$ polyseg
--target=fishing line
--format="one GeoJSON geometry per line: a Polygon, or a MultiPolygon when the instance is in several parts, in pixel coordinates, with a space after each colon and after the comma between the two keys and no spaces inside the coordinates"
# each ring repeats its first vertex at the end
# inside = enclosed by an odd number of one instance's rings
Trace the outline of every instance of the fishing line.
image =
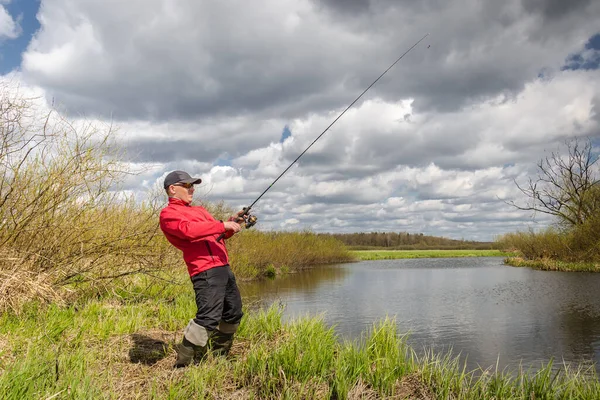
{"type": "MultiPolygon", "coordinates": [[[[320,135],[316,137],[310,145],[281,173],[249,206],[244,208],[238,215],[242,219],[244,215],[249,215],[250,210],[264,195],[267,191],[271,189],[276,182],[307,152],[344,114],[372,87],[391,69],[405,56],[430,34],[428,33],[415,43],[401,55],[384,71],[356,98],[330,123],[320,135]]],[[[246,223],[246,227],[250,227],[256,223],[256,217],[254,217],[252,222],[248,221],[246,223]]],[[[224,235],[224,233],[218,237],[217,241],[220,241],[224,235]]]]}

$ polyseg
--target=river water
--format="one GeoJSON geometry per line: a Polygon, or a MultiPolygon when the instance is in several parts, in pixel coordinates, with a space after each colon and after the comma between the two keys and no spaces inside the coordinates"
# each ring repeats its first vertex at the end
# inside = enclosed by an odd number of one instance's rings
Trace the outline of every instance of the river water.
{"type": "Polygon", "coordinates": [[[239,283],[246,304],[264,307],[278,301],[285,306],[284,316],[286,320],[303,316],[323,315],[326,323],[342,338],[357,339],[375,323],[388,316],[396,318],[400,332],[410,334],[409,342],[416,351],[427,347],[438,353],[445,353],[450,349],[466,361],[469,368],[497,366],[514,370],[520,365],[536,368],[551,359],[557,364],[567,363],[584,364],[596,363],[596,372],[600,371],[600,274],[537,271],[527,268],[516,268],[504,265],[500,257],[476,258],[414,259],[368,261],[323,267],[266,281],[239,283]]]}

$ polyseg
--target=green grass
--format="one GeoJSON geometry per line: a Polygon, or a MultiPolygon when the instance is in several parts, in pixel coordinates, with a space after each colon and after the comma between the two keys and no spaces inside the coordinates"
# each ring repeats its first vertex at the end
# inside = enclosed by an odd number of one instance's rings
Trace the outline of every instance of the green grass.
{"type": "Polygon", "coordinates": [[[356,257],[360,260],[373,260],[394,259],[417,258],[437,258],[460,257],[505,257],[511,254],[497,250],[394,250],[390,251],[382,250],[365,250],[361,251],[351,251],[352,255],[356,257]]]}
{"type": "Polygon", "coordinates": [[[597,377],[580,368],[557,373],[549,363],[537,371],[519,371],[515,374],[496,370],[474,373],[466,370],[456,357],[429,352],[419,357],[407,344],[394,319],[388,318],[375,324],[356,341],[342,341],[320,316],[306,316],[284,323],[281,308],[275,306],[265,310],[246,311],[236,338],[231,360],[209,358],[205,363],[182,370],[171,369],[175,356],[174,345],[181,340],[182,330],[195,310],[191,287],[181,274],[182,285],[167,285],[138,277],[134,288],[79,302],[68,307],[44,306],[31,302],[17,315],[7,312],[0,315],[0,390],[3,399],[90,399],[186,399],[190,398],[325,399],[384,398],[405,395],[410,398],[455,399],[500,398],[504,399],[559,398],[590,399],[600,398],[600,384],[597,377]]]}

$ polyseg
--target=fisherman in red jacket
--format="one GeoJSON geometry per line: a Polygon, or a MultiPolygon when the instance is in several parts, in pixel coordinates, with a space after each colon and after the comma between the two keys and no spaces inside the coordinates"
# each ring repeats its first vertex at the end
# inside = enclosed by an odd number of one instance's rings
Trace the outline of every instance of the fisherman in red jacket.
{"type": "Polygon", "coordinates": [[[213,354],[227,355],[233,343],[233,338],[243,314],[241,298],[234,275],[230,268],[227,250],[223,239],[217,243],[217,237],[224,232],[227,239],[240,231],[241,227],[233,217],[224,222],[217,220],[203,207],[191,205],[195,184],[201,183],[201,178],[193,178],[185,171],[174,171],[165,176],[164,187],[169,197],[169,204],[160,212],[160,227],[169,242],[182,251],[194,289],[197,312],[195,318],[191,319],[185,329],[182,343],[179,347],[175,368],[185,367],[193,361],[198,362],[204,357],[209,346],[213,354]]]}

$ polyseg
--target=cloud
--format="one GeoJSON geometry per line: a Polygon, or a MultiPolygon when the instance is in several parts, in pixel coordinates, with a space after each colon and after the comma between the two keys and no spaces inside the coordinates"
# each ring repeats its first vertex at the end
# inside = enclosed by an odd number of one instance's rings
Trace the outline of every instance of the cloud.
{"type": "MultiPolygon", "coordinates": [[[[433,162],[445,169],[477,169],[529,159],[531,152],[539,153],[550,144],[562,142],[569,137],[594,135],[599,126],[595,118],[595,100],[600,90],[600,72],[588,73],[571,71],[561,73],[551,80],[536,80],[528,84],[516,98],[501,96],[468,108],[447,113],[419,112],[411,108],[412,100],[396,104],[370,100],[351,110],[300,160],[299,164],[310,172],[327,170],[347,177],[369,175],[401,165],[425,166],[433,162]],[[407,114],[411,117],[409,123],[404,119],[407,114]]],[[[289,125],[294,137],[281,149],[286,162],[291,162],[320,132],[333,119],[335,112],[295,121],[289,125]]]]}
{"type": "Polygon", "coordinates": [[[570,69],[574,70],[581,69],[587,70],[600,68],[600,33],[590,38],[582,51],[569,56],[565,64],[562,69],[570,69]]]}
{"type": "MultiPolygon", "coordinates": [[[[326,231],[405,230],[490,241],[495,235],[529,226],[546,226],[551,220],[538,214],[535,222],[529,219],[533,216],[508,206],[506,202],[512,200],[524,201],[514,182],[522,183],[535,174],[535,163],[548,152],[557,150],[565,140],[575,137],[600,137],[597,102],[600,85],[600,71],[559,71],[552,78],[532,80],[517,97],[501,96],[457,111],[441,113],[414,110],[412,98],[393,104],[380,99],[367,101],[352,109],[303,156],[263,197],[255,207],[260,219],[259,229],[288,229],[293,226],[285,220],[294,219],[293,229],[312,229],[326,231]]],[[[279,139],[284,121],[262,121],[254,126],[251,118],[232,121],[215,118],[208,127],[194,122],[162,124],[122,124],[121,131],[131,132],[122,139],[140,152],[136,162],[155,160],[156,166],[145,180],[159,185],[168,170],[185,169],[205,180],[197,192],[197,198],[219,201],[223,199],[237,208],[247,206],[263,192],[325,128],[340,113],[338,109],[289,121],[290,136],[282,143],[279,139]],[[217,156],[228,151],[230,166],[216,165],[217,156]],[[211,147],[207,151],[198,137],[211,147]],[[245,150],[242,144],[246,139],[249,145],[245,150]],[[250,139],[256,131],[257,140],[250,139]]]]}
{"type": "Polygon", "coordinates": [[[569,1],[555,0],[523,0],[523,6],[525,10],[531,13],[539,14],[548,19],[553,20],[564,18],[569,16],[570,14],[578,12],[585,12],[592,2],[592,0],[573,0],[569,1]]]}
{"type": "Polygon", "coordinates": [[[503,2],[457,1],[368,1],[264,0],[260,3],[146,0],[142,8],[135,2],[123,2],[113,8],[98,0],[43,0],[38,16],[41,27],[24,53],[19,80],[39,89],[72,118],[112,123],[118,127],[117,141],[127,152],[127,162],[141,173],[127,178],[122,187],[136,194],[158,186],[170,170],[183,169],[204,179],[196,194],[199,199],[226,202],[236,208],[248,205],[270,187],[254,208],[260,219],[256,229],[313,229],[319,231],[405,231],[487,240],[501,233],[551,223],[545,216],[532,217],[509,206],[504,201],[523,198],[515,185],[535,173],[535,162],[573,136],[600,138],[600,71],[582,66],[595,60],[597,49],[590,44],[597,33],[600,2],[513,0],[503,2]],[[274,181],[385,68],[427,32],[431,34],[392,69],[273,185],[274,181]]]}
{"type": "Polygon", "coordinates": [[[21,33],[21,28],[19,22],[11,16],[7,9],[1,3],[8,4],[8,1],[0,1],[0,42],[4,39],[14,39],[18,37],[21,33]]]}
{"type": "Polygon", "coordinates": [[[131,2],[107,8],[102,1],[90,0],[67,4],[65,0],[45,0],[40,10],[41,28],[25,53],[22,68],[30,80],[46,87],[52,95],[72,112],[109,116],[118,120],[136,118],[161,120],[167,118],[192,119],[204,116],[259,115],[265,118],[297,118],[324,109],[335,109],[347,104],[402,52],[426,32],[430,32],[429,49],[424,45],[416,49],[400,63],[371,93],[391,102],[414,97],[414,107],[423,110],[453,110],[499,93],[517,94],[541,68],[560,64],[567,53],[578,48],[587,37],[582,35],[598,28],[591,15],[598,15],[600,7],[596,2],[570,8],[570,21],[551,40],[537,36],[545,24],[540,18],[556,8],[545,3],[512,1],[485,4],[472,0],[450,2],[428,1],[418,5],[413,2],[368,2],[369,12],[363,13],[365,2],[324,2],[281,0],[265,0],[260,6],[239,0],[227,3],[204,1],[165,2],[161,0],[147,0],[142,8],[131,2]]]}

